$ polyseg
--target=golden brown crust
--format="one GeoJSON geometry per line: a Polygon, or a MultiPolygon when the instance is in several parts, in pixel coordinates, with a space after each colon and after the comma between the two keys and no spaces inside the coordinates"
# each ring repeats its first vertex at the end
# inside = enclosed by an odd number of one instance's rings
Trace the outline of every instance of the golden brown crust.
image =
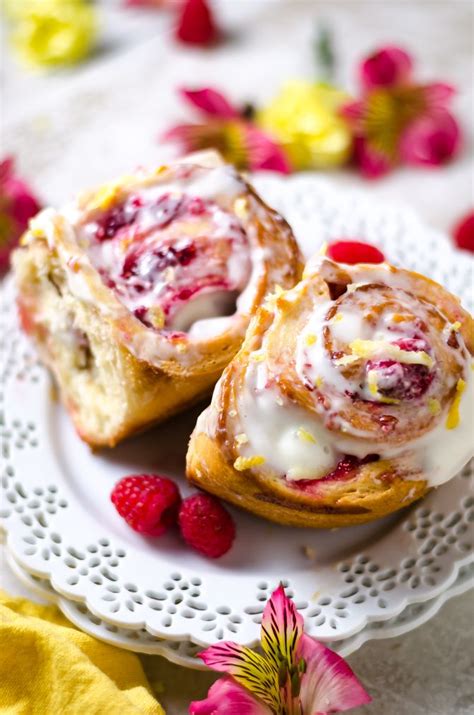
{"type": "MultiPolygon", "coordinates": [[[[379,275],[375,288],[367,280],[367,288],[358,283],[359,275],[352,279],[349,268],[322,261],[321,270],[310,275],[292,290],[272,296],[258,311],[249,328],[242,348],[224,372],[215,390],[211,406],[200,417],[190,441],[187,458],[187,476],[193,484],[256,514],[276,522],[293,526],[328,528],[364,523],[391,513],[412,503],[424,496],[429,491],[429,480],[418,462],[403,452],[389,459],[374,455],[364,460],[354,460],[344,472],[331,472],[319,478],[297,481],[258,463],[235,467],[241,457],[240,400],[246,387],[247,376],[253,365],[263,361],[266,384],[277,404],[297,406],[317,420],[323,419],[334,398],[347,425],[353,425],[358,435],[368,432],[381,448],[384,443],[401,447],[432,430],[441,411],[449,409],[455,398],[457,385],[465,372],[449,346],[451,340],[463,340],[468,356],[473,354],[473,321],[455,298],[439,285],[416,274],[386,266],[381,270],[394,279],[397,290],[403,285],[403,295],[386,289],[379,275]],[[398,310],[397,299],[408,309],[404,294],[415,300],[417,315],[425,314],[425,324],[421,318],[415,334],[425,334],[438,366],[428,399],[424,399],[423,412],[417,402],[397,400],[397,405],[374,403],[355,397],[343,401],[332,393],[327,385],[305,385],[296,365],[296,343],[314,309],[324,301],[324,326],[331,322],[339,309],[354,310],[354,301],[362,299],[364,319],[372,320],[370,311],[388,310],[390,314],[398,310]],[[342,281],[347,284],[353,280],[355,286],[342,297],[331,300],[329,293],[333,282],[342,281]],[[392,434],[385,432],[385,412],[397,416],[397,425],[392,434]],[[436,403],[437,409],[429,411],[429,401],[436,403]]],[[[326,336],[328,354],[339,348],[336,357],[346,354],[344,345],[333,345],[329,332],[326,336]]],[[[339,428],[330,422],[330,431],[336,432],[339,428]]],[[[243,433],[245,446],[248,435],[243,433]]]]}
{"type": "Polygon", "coordinates": [[[428,492],[426,481],[411,481],[398,477],[385,479],[385,465],[381,463],[365,465],[354,479],[341,482],[340,487],[321,503],[278,485],[275,480],[270,483],[253,478],[250,474],[236,471],[226,458],[219,443],[202,432],[192,434],[187,457],[187,474],[189,481],[198,487],[270,521],[290,526],[322,528],[334,528],[365,523],[386,515],[416,501],[428,492]]]}

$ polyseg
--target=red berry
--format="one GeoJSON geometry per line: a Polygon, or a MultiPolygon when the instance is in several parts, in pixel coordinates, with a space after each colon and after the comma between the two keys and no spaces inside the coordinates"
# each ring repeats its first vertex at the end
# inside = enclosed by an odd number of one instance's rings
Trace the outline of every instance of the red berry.
{"type": "Polygon", "coordinates": [[[179,512],[179,524],[183,538],[190,546],[206,556],[217,559],[229,550],[235,537],[235,527],[232,517],[217,499],[207,494],[200,493],[187,498],[182,502],[179,512]]]}
{"type": "Polygon", "coordinates": [[[171,526],[176,523],[181,499],[178,488],[174,482],[166,477],[150,474],[144,474],[124,477],[116,484],[111,494],[111,500],[119,513],[126,521],[133,530],[148,536],[160,536],[171,526]]]}
{"type": "Polygon", "coordinates": [[[201,46],[207,46],[213,44],[218,39],[219,33],[214,21],[211,10],[206,0],[185,0],[178,23],[176,34],[177,38],[183,43],[201,46]]]}
{"type": "Polygon", "coordinates": [[[453,232],[454,240],[458,247],[474,253],[474,211],[472,211],[464,216],[462,220],[456,225],[453,232]]]}
{"type": "Polygon", "coordinates": [[[372,245],[364,242],[347,240],[338,240],[329,244],[327,252],[328,257],[335,261],[348,264],[367,263],[381,263],[385,261],[385,256],[379,249],[372,245]]]}

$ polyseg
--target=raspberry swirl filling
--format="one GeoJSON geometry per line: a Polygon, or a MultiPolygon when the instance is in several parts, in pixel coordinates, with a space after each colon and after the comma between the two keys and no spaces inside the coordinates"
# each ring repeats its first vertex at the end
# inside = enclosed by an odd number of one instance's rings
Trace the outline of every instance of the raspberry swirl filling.
{"type": "Polygon", "coordinates": [[[339,290],[312,294],[305,281],[272,303],[273,321],[262,337],[261,347],[250,354],[238,400],[238,407],[231,431],[235,433],[236,469],[256,469],[285,479],[289,486],[307,491],[317,490],[319,483],[350,478],[362,464],[382,460],[391,460],[391,473],[426,479],[433,487],[452,477],[468,460],[471,453],[474,424],[471,358],[460,331],[461,323],[452,323],[438,306],[411,292],[409,274],[393,271],[386,265],[369,270],[353,267],[351,279],[339,290]],[[288,331],[288,309],[296,324],[288,331]]]}
{"type": "Polygon", "coordinates": [[[145,189],[132,194],[121,203],[95,216],[82,227],[87,238],[89,257],[107,286],[113,290],[119,299],[145,326],[158,330],[186,332],[198,321],[234,313],[238,296],[246,286],[251,272],[250,252],[247,237],[237,217],[222,208],[213,200],[174,191],[159,193],[145,189]]]}
{"type": "MultiPolygon", "coordinates": [[[[399,407],[407,403],[417,402],[418,408],[430,415],[429,402],[422,399],[429,394],[435,400],[445,399],[451,387],[435,380],[441,365],[451,363],[459,368],[458,359],[453,348],[448,345],[443,346],[430,325],[438,325],[442,319],[433,308],[422,305],[408,293],[402,290],[369,283],[354,287],[329,304],[320,305],[310,317],[296,348],[297,373],[307,389],[317,393],[316,407],[330,427],[335,421],[347,433],[374,435],[379,429],[386,435],[405,429],[399,407]]],[[[403,415],[413,407],[409,403],[403,415]]]]}

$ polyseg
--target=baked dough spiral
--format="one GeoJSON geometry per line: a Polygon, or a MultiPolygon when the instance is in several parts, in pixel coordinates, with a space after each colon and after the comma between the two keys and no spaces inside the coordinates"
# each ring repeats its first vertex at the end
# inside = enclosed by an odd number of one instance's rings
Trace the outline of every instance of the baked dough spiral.
{"type": "Polygon", "coordinates": [[[25,330],[32,335],[46,364],[52,369],[80,436],[91,445],[113,445],[130,434],[166,418],[205,396],[241,345],[248,323],[268,291],[279,285],[291,288],[301,276],[302,264],[292,231],[283,218],[264,204],[251,186],[215,154],[195,155],[151,172],[141,171],[83,195],[60,211],[45,209],[33,221],[13,259],[20,315],[25,330]]]}
{"type": "Polygon", "coordinates": [[[439,285],[421,275],[385,264],[342,265],[321,256],[307,264],[304,279],[292,290],[277,292],[268,299],[250,325],[245,343],[216,386],[211,405],[201,416],[189,443],[187,477],[197,485],[259,515],[286,525],[333,527],[365,522],[399,509],[422,497],[429,489],[453,477],[473,453],[474,420],[473,416],[472,357],[474,350],[473,320],[456,299],[439,285]]]}

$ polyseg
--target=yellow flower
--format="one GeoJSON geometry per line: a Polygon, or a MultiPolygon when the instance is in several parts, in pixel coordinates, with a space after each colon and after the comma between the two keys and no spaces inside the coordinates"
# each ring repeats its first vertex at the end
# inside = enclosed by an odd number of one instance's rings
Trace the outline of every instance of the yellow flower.
{"type": "Polygon", "coordinates": [[[351,134],[344,120],[338,114],[339,107],[347,101],[348,97],[344,92],[327,84],[302,81],[291,81],[286,84],[270,104],[259,113],[257,119],[262,128],[272,134],[285,148],[295,169],[326,168],[343,164],[349,157],[351,150],[351,134]]]}
{"type": "Polygon", "coordinates": [[[83,59],[90,51],[96,36],[96,16],[93,7],[85,0],[29,0],[19,2],[14,12],[10,13],[13,23],[12,43],[17,52],[26,63],[36,66],[52,66],[73,64],[83,59]]]}

